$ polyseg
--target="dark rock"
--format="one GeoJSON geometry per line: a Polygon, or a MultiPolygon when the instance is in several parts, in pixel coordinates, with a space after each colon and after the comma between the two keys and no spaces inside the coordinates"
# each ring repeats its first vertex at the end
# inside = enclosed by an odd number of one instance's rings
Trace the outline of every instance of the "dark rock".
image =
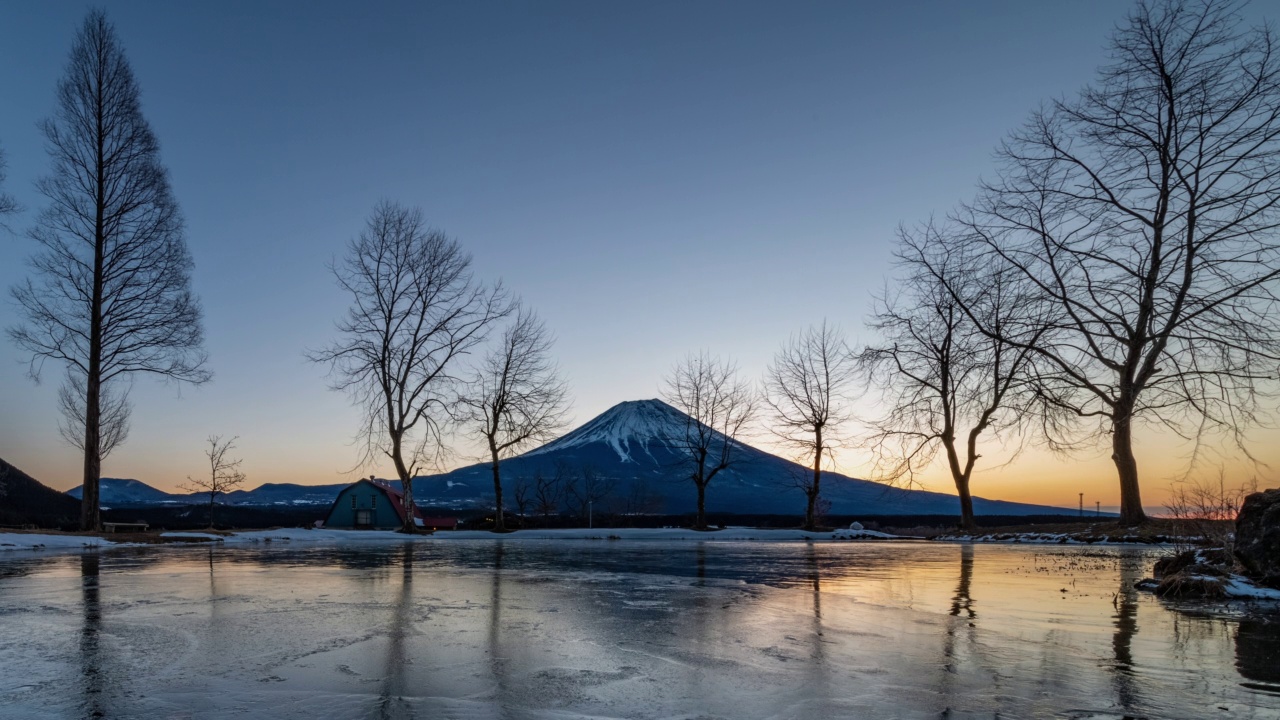
{"type": "Polygon", "coordinates": [[[1236,525],[1235,555],[1249,576],[1261,584],[1280,589],[1280,488],[1254,493],[1247,496],[1238,515],[1236,525]]]}

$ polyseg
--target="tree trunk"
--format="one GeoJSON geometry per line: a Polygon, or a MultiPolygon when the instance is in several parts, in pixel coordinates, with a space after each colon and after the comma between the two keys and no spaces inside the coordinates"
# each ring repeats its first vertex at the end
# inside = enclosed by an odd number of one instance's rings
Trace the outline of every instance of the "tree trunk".
{"type": "Polygon", "coordinates": [[[503,494],[501,485],[499,461],[496,451],[491,453],[492,461],[492,472],[495,494],[495,505],[496,509],[494,531],[499,532],[505,531],[503,494]]]}
{"type": "Polygon", "coordinates": [[[99,441],[99,423],[100,417],[98,397],[99,383],[95,379],[88,382],[86,402],[82,491],[82,503],[80,529],[84,531],[98,531],[100,527],[100,506],[99,481],[101,473],[101,461],[98,453],[99,441]]]}
{"type": "Polygon", "coordinates": [[[214,529],[214,517],[216,492],[210,492],[209,517],[209,528],[214,529]]]}
{"type": "Polygon", "coordinates": [[[402,532],[411,534],[417,532],[417,527],[414,521],[414,503],[412,491],[412,480],[408,470],[403,461],[401,447],[401,436],[392,434],[392,457],[393,463],[402,484],[404,517],[403,519],[402,532]]]}
{"type": "Polygon", "coordinates": [[[815,429],[815,453],[813,465],[813,477],[811,486],[806,490],[807,502],[804,530],[813,531],[816,526],[815,510],[816,502],[820,492],[820,481],[821,473],[820,466],[823,449],[821,427],[815,429]]]}
{"type": "MultiPolygon", "coordinates": [[[[94,303],[91,323],[89,364],[86,382],[83,477],[82,484],[82,505],[80,529],[84,531],[98,531],[100,527],[100,479],[101,475],[100,434],[101,410],[100,406],[101,384],[100,358],[101,354],[101,324],[100,301],[94,303]]],[[[95,291],[100,299],[101,280],[95,279],[95,291]]]]}
{"type": "Polygon", "coordinates": [[[1141,503],[1138,469],[1132,445],[1132,416],[1127,412],[1122,413],[1117,411],[1113,424],[1113,453],[1112,458],[1118,471],[1121,494],[1121,523],[1131,526],[1140,524],[1147,519],[1141,503]]]}
{"type": "Polygon", "coordinates": [[[973,503],[969,485],[969,477],[957,476],[955,482],[960,501],[961,515],[960,525],[963,530],[972,531],[976,529],[976,524],[974,516],[973,503]]]}
{"type": "Polygon", "coordinates": [[[706,483],[696,483],[697,489],[697,513],[695,525],[695,529],[700,530],[706,530],[707,528],[705,509],[705,495],[706,483]]]}

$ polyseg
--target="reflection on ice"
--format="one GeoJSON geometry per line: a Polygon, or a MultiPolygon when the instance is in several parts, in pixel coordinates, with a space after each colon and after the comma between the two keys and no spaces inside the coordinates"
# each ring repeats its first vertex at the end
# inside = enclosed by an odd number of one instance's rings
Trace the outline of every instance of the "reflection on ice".
{"type": "Polygon", "coordinates": [[[922,544],[862,544],[527,541],[493,540],[364,547],[128,548],[76,556],[0,557],[0,718],[154,717],[159,718],[694,718],[972,718],[1015,717],[1280,718],[1280,622],[1254,617],[1231,621],[1176,612],[1132,588],[1154,559],[1149,551],[922,544]]]}

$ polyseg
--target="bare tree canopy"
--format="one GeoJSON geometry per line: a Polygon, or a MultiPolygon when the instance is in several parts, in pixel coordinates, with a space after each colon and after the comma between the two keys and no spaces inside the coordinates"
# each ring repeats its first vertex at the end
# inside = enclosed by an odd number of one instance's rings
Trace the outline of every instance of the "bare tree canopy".
{"type": "Polygon", "coordinates": [[[596,506],[611,498],[617,486],[616,478],[605,476],[596,467],[583,463],[576,471],[565,474],[564,497],[571,505],[576,506],[580,518],[586,521],[589,527],[593,527],[596,506]]]}
{"type": "Polygon", "coordinates": [[[757,407],[757,396],[750,384],[739,377],[737,366],[703,351],[688,356],[674,367],[666,380],[663,398],[687,417],[675,449],[684,457],[689,479],[697,490],[696,528],[706,530],[705,498],[707,487],[718,474],[732,465],[739,450],[737,438],[754,418],[757,407]]]}
{"type": "Polygon", "coordinates": [[[567,410],[567,386],[549,355],[554,341],[544,324],[532,311],[516,305],[514,318],[502,334],[500,342],[483,359],[462,399],[468,411],[468,421],[477,436],[485,443],[491,465],[494,485],[496,510],[494,531],[505,530],[503,496],[499,462],[531,444],[549,440],[565,425],[567,410]]]}
{"type": "Polygon", "coordinates": [[[345,318],[336,325],[341,337],[325,349],[308,354],[312,361],[328,364],[335,379],[333,389],[347,392],[363,413],[359,438],[363,446],[361,467],[383,456],[390,458],[404,489],[404,531],[414,532],[412,478],[440,455],[442,427],[458,414],[457,390],[465,380],[460,360],[485,339],[493,323],[510,313],[510,303],[501,287],[478,284],[471,271],[471,258],[458,243],[441,232],[427,227],[420,210],[385,201],[377,204],[360,236],[349,243],[346,260],[332,269],[339,285],[353,300],[345,318]]]}
{"type": "MultiPolygon", "coordinates": [[[[0,146],[0,217],[18,212],[20,207],[15,199],[10,195],[4,192],[4,187],[7,176],[7,163],[4,150],[0,146]]],[[[1,221],[0,228],[6,227],[1,221]]]]}
{"type": "Polygon", "coordinates": [[[45,360],[65,363],[69,378],[63,393],[83,393],[83,402],[63,403],[67,420],[83,419],[83,429],[76,443],[84,452],[82,528],[95,529],[99,526],[98,483],[104,453],[123,439],[123,421],[129,410],[122,396],[103,391],[134,373],[154,374],[169,380],[197,383],[208,381],[199,303],[190,290],[192,261],[185,243],[182,219],[160,159],[158,142],[141,113],[137,83],[112,26],[101,11],[90,12],[76,38],[64,76],[58,84],[56,113],[40,125],[53,161],[53,172],[36,186],[49,202],[29,235],[43,248],[31,261],[35,277],[11,291],[27,321],[9,331],[16,344],[31,353],[31,374],[38,379],[45,360]],[[101,424],[105,393],[107,414],[116,423],[104,442],[101,424]]]}
{"type": "Polygon", "coordinates": [[[210,436],[207,441],[210,447],[204,452],[208,460],[210,473],[208,477],[194,478],[188,475],[188,482],[181,485],[181,489],[194,493],[209,494],[209,528],[214,528],[214,514],[215,502],[218,495],[228,493],[242,486],[248,477],[240,470],[242,459],[229,457],[228,453],[235,448],[236,437],[224,441],[221,436],[210,436]]]}
{"type": "Polygon", "coordinates": [[[1036,354],[1032,352],[1045,328],[1032,315],[1039,306],[1027,302],[1024,285],[1010,268],[992,267],[964,252],[965,240],[931,223],[917,230],[902,230],[897,255],[901,277],[895,279],[896,290],[879,296],[867,325],[878,338],[858,353],[857,363],[866,390],[886,409],[883,415],[866,420],[870,430],[864,444],[872,451],[879,480],[909,483],[942,452],[959,497],[962,527],[973,529],[974,515],[970,484],[979,454],[979,440],[986,434],[1002,440],[1038,419],[1053,423],[1057,414],[1040,412],[1033,384],[1036,354]],[[990,335],[982,333],[979,325],[997,330],[990,335]]]}
{"type": "Polygon", "coordinates": [[[805,529],[814,530],[816,521],[815,513],[820,495],[822,464],[842,442],[840,429],[850,418],[847,393],[855,378],[856,367],[842,332],[824,320],[820,326],[812,326],[792,337],[776,354],[766,372],[765,400],[770,410],[769,428],[783,443],[801,452],[810,462],[813,472],[796,477],[796,484],[806,495],[805,529]]]}
{"type": "Polygon", "coordinates": [[[1238,3],[1215,0],[1164,0],[1141,3],[1111,39],[1111,63],[1101,70],[1098,82],[1073,99],[1052,102],[1002,145],[1000,174],[961,217],[994,261],[1012,268],[1035,287],[1039,301],[1051,308],[1049,331],[1033,349],[1051,367],[1040,387],[1045,397],[1079,417],[1078,429],[1109,438],[1120,483],[1122,519],[1131,523],[1145,519],[1133,446],[1134,424],[1149,423],[1195,438],[1208,427],[1236,435],[1256,419],[1263,382],[1274,377],[1280,350],[1280,315],[1275,292],[1280,263],[1276,205],[1280,200],[1280,65],[1268,27],[1246,28],[1236,12],[1238,3]]]}

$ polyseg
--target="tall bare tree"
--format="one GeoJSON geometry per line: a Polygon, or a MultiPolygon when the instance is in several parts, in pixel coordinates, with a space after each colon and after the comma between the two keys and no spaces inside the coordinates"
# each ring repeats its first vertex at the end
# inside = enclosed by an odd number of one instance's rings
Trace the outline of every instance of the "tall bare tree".
{"type": "Polygon", "coordinates": [[[822,464],[841,443],[840,427],[849,420],[848,393],[856,377],[856,366],[842,332],[824,320],[820,326],[812,326],[794,336],[778,351],[766,372],[764,399],[770,410],[769,429],[785,444],[800,451],[811,462],[812,472],[797,478],[796,484],[806,496],[805,530],[815,529],[815,511],[821,490],[822,464]]]}
{"type": "Polygon", "coordinates": [[[496,515],[494,532],[505,531],[503,493],[500,472],[500,461],[533,443],[548,440],[565,425],[567,410],[567,386],[550,355],[553,339],[542,321],[530,310],[519,306],[499,342],[485,357],[462,400],[469,410],[468,419],[475,433],[486,445],[494,484],[496,515]]]}
{"type": "Polygon", "coordinates": [[[1101,69],[1098,81],[1075,98],[1054,101],[1039,111],[1002,145],[1002,170],[961,217],[992,256],[1036,287],[1039,301],[1053,308],[1049,339],[1032,348],[1053,370],[1043,378],[1042,394],[1079,417],[1078,429],[1108,439],[1119,479],[1122,520],[1134,524],[1144,519],[1133,433],[1143,422],[1194,438],[1214,427],[1234,436],[1243,449],[1243,431],[1258,418],[1259,402],[1280,358],[1280,312],[1275,291],[1280,265],[1280,61],[1268,26],[1246,27],[1238,14],[1239,3],[1223,0],[1154,0],[1141,3],[1112,36],[1110,64],[1101,69]]]}
{"type": "Polygon", "coordinates": [[[696,529],[706,530],[705,496],[707,488],[717,475],[735,463],[740,446],[737,438],[754,418],[757,410],[757,394],[749,383],[740,378],[736,365],[704,351],[688,356],[674,367],[667,379],[663,394],[666,401],[685,415],[685,424],[675,442],[677,451],[683,456],[689,479],[695,486],[697,493],[696,529]]]}
{"type": "Polygon", "coordinates": [[[353,300],[345,318],[336,325],[341,337],[325,349],[308,353],[312,361],[328,364],[335,379],[332,388],[349,394],[364,415],[358,437],[363,446],[362,467],[383,456],[390,459],[404,490],[404,532],[415,532],[412,479],[441,453],[442,427],[457,414],[457,390],[465,380],[460,360],[484,341],[494,322],[508,314],[510,304],[502,287],[478,284],[471,270],[471,258],[458,243],[441,232],[428,228],[420,210],[384,200],[375,207],[362,233],[349,243],[346,259],[332,269],[339,285],[353,300]]]}
{"type": "Polygon", "coordinates": [[[141,112],[138,86],[114,30],[101,11],[90,12],[76,38],[64,76],[58,84],[56,113],[40,125],[53,161],[53,172],[36,186],[49,202],[29,235],[43,248],[31,261],[36,277],[12,290],[27,322],[8,331],[18,345],[31,353],[31,374],[38,379],[45,360],[65,363],[69,377],[63,392],[79,395],[64,418],[84,421],[76,443],[84,452],[82,529],[96,529],[100,522],[98,484],[103,456],[123,435],[118,424],[104,443],[102,422],[104,405],[109,419],[128,416],[122,383],[139,372],[181,382],[200,383],[208,381],[199,303],[191,291],[192,260],[185,244],[182,219],[159,156],[159,144],[141,112]],[[115,385],[120,394],[103,391],[115,385]]]}
{"type": "Polygon", "coordinates": [[[204,451],[209,463],[209,477],[196,477],[188,476],[187,482],[180,486],[185,491],[209,495],[208,515],[210,529],[214,528],[214,510],[217,496],[236,490],[243,485],[248,477],[241,470],[242,459],[229,457],[228,453],[235,448],[236,437],[224,441],[221,436],[210,436],[207,441],[210,447],[204,451]]]}
{"type": "Polygon", "coordinates": [[[985,435],[1004,442],[1038,420],[1047,428],[1058,418],[1053,406],[1043,412],[1034,389],[1036,348],[1046,328],[1033,320],[1037,305],[1028,302],[1017,275],[1006,268],[989,268],[964,252],[966,239],[931,223],[916,230],[901,230],[898,260],[901,276],[894,281],[898,291],[879,296],[867,325],[878,337],[857,354],[857,365],[868,394],[879,399],[885,414],[866,420],[871,429],[865,443],[871,450],[882,481],[911,483],[918,472],[932,465],[940,451],[959,495],[961,526],[975,528],[970,482],[980,454],[979,442],[985,435]],[[987,336],[973,319],[994,331],[987,336]]]}

